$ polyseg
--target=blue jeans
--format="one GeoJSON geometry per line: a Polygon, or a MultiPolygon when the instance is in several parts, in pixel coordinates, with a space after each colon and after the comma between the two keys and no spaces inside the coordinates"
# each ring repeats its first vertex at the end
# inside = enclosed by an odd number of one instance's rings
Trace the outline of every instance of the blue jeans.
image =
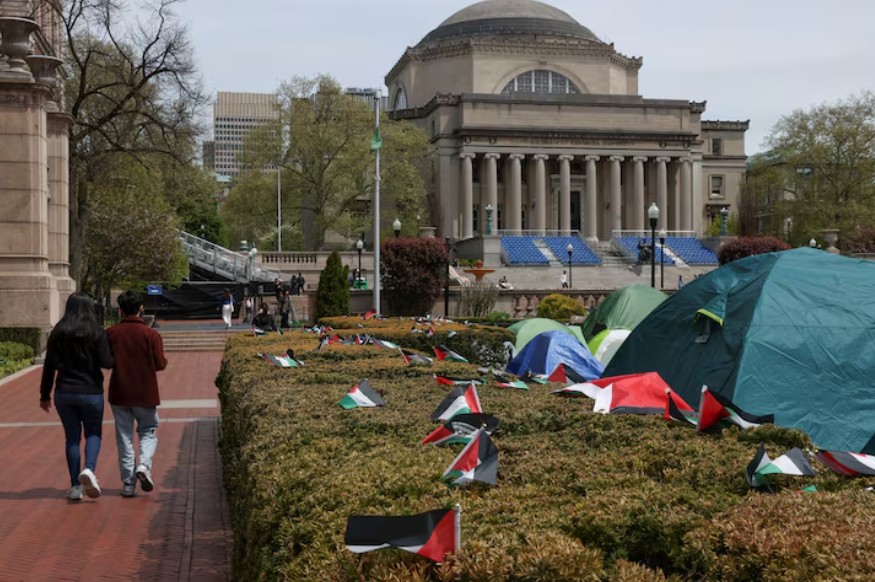
{"type": "Polygon", "coordinates": [[[135,454],[133,444],[135,419],[139,442],[139,464],[144,466],[151,471],[152,459],[157,447],[157,430],[159,419],[156,407],[128,407],[112,405],[116,431],[116,439],[119,458],[119,466],[121,479],[124,485],[132,485],[135,481],[135,454]]]}
{"type": "Polygon", "coordinates": [[[54,398],[55,407],[61,420],[65,432],[66,448],[66,457],[72,486],[79,485],[78,477],[80,472],[81,462],[81,440],[83,432],[85,437],[85,468],[95,471],[101,443],[104,406],[104,394],[83,394],[60,391],[56,390],[54,398]]]}

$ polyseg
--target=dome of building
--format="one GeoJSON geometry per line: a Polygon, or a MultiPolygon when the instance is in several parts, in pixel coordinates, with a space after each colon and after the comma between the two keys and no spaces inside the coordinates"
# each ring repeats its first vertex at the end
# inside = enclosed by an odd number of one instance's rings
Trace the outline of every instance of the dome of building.
{"type": "Polygon", "coordinates": [[[572,38],[600,42],[594,33],[563,11],[542,2],[534,0],[483,0],[456,12],[425,37],[420,44],[448,39],[486,35],[536,35],[572,38]]]}

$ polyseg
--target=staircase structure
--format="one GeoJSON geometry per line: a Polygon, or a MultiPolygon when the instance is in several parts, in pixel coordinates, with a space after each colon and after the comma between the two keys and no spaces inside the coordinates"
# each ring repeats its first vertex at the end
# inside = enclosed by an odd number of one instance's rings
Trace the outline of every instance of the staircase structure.
{"type": "Polygon", "coordinates": [[[547,259],[551,267],[560,267],[563,265],[556,256],[548,246],[542,239],[534,239],[534,244],[547,259]]]}
{"type": "Polygon", "coordinates": [[[254,258],[246,254],[233,251],[196,236],[180,231],[180,239],[190,264],[205,272],[209,273],[218,279],[240,283],[261,282],[271,282],[276,278],[284,278],[280,272],[254,265],[254,258]]]}
{"type": "Polygon", "coordinates": [[[166,331],[160,330],[165,352],[220,352],[224,351],[226,340],[241,331],[212,330],[208,331],[166,331]]]}
{"type": "Polygon", "coordinates": [[[624,267],[634,263],[617,249],[611,240],[601,241],[590,244],[594,251],[598,254],[602,261],[602,266],[609,267],[624,267]]]}

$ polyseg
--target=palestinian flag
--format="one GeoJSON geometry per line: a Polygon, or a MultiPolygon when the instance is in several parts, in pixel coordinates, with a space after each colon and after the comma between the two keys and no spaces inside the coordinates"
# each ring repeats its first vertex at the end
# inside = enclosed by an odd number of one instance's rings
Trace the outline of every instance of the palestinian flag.
{"type": "Polygon", "coordinates": [[[496,381],[496,385],[501,388],[513,388],[525,390],[529,389],[528,385],[524,382],[520,380],[513,380],[501,374],[497,373],[493,373],[496,381]]]}
{"type": "Polygon", "coordinates": [[[440,361],[447,360],[464,363],[470,363],[467,359],[443,345],[433,347],[436,358],[440,361]]]}
{"type": "Polygon", "coordinates": [[[466,485],[476,481],[482,482],[493,486],[496,481],[498,465],[498,450],[485,430],[481,428],[472,435],[470,441],[443,474],[443,478],[452,480],[454,485],[466,485]]]}
{"type": "Polygon", "coordinates": [[[483,428],[488,435],[492,434],[499,425],[499,420],[490,414],[475,413],[477,414],[459,414],[446,421],[423,439],[420,444],[424,445],[430,443],[436,446],[445,444],[460,443],[468,443],[479,428],[483,428]]]}
{"type": "Polygon", "coordinates": [[[362,553],[389,547],[396,548],[418,554],[439,563],[446,554],[458,552],[460,545],[460,508],[453,510],[437,510],[411,516],[349,516],[344,540],[349,550],[355,553],[362,553]]]}
{"type": "Polygon", "coordinates": [[[552,394],[569,397],[587,397],[597,401],[600,394],[603,392],[604,388],[591,382],[585,382],[583,383],[574,384],[549,392],[552,394]]]}
{"type": "Polygon", "coordinates": [[[317,351],[321,351],[324,347],[331,345],[331,343],[330,339],[326,336],[321,339],[320,342],[319,346],[317,347],[317,351]]]}
{"type": "Polygon", "coordinates": [[[707,386],[703,386],[699,409],[697,430],[701,433],[718,422],[725,419],[737,425],[743,429],[755,428],[764,424],[774,423],[774,415],[755,416],[742,410],[725,397],[709,390],[707,386]]]}
{"type": "Polygon", "coordinates": [[[581,383],[586,382],[586,379],[572,369],[571,367],[564,364],[559,364],[555,370],[551,374],[547,376],[547,381],[557,383],[581,383]]]}
{"type": "Polygon", "coordinates": [[[435,374],[434,377],[436,381],[439,385],[454,386],[482,385],[484,383],[482,379],[470,379],[445,376],[435,374]]]}
{"type": "Polygon", "coordinates": [[[415,364],[431,364],[432,360],[425,356],[416,353],[409,350],[401,349],[401,353],[403,357],[408,365],[415,364]]]}
{"type": "Polygon", "coordinates": [[[837,473],[844,476],[875,476],[875,455],[870,455],[859,453],[818,451],[814,456],[826,465],[832,470],[837,473]]]}
{"type": "Polygon", "coordinates": [[[371,344],[377,347],[387,349],[396,350],[400,350],[399,346],[389,341],[372,338],[371,340],[371,344]]]}
{"type": "Polygon", "coordinates": [[[457,334],[457,332],[453,330],[452,330],[447,333],[447,339],[450,339],[456,336],[457,334]]]}
{"type": "Polygon", "coordinates": [[[368,320],[373,318],[377,315],[376,309],[372,308],[372,309],[365,313],[362,317],[364,320],[368,320]]]}
{"type": "Polygon", "coordinates": [[[264,330],[256,327],[253,327],[253,333],[255,337],[263,336],[267,334],[268,333],[264,330]]]}
{"type": "Polygon", "coordinates": [[[483,412],[475,386],[472,384],[466,388],[460,387],[455,388],[444,400],[431,415],[431,420],[435,421],[439,420],[444,421],[448,420],[459,414],[479,413],[483,412]]]}
{"type": "Polygon", "coordinates": [[[426,332],[427,337],[432,337],[436,332],[435,326],[429,325],[428,329],[426,332]]]}
{"type": "Polygon", "coordinates": [[[691,410],[687,403],[669,388],[666,388],[667,401],[664,416],[665,420],[687,423],[691,425],[696,426],[698,422],[698,417],[691,410]]]}
{"type": "Polygon", "coordinates": [[[375,407],[385,405],[385,401],[369,384],[367,380],[363,380],[351,388],[349,392],[339,401],[339,405],[343,408],[347,410],[360,407],[375,407]]]}
{"type": "Polygon", "coordinates": [[[757,488],[769,485],[769,475],[781,474],[812,477],[816,475],[805,455],[800,449],[794,448],[776,459],[772,460],[765,451],[764,446],[761,442],[754,458],[749,464],[746,472],[747,480],[751,487],[757,488]]]}
{"type": "Polygon", "coordinates": [[[548,381],[546,376],[541,374],[532,374],[529,370],[525,374],[519,377],[520,380],[528,384],[536,384],[543,385],[547,383],[548,381]]]}

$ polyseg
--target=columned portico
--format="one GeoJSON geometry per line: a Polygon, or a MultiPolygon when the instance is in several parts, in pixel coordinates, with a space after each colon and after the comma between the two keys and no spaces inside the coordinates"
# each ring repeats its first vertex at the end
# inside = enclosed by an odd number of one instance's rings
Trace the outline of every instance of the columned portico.
{"type": "Polygon", "coordinates": [[[629,219],[636,229],[646,230],[645,219],[645,196],[644,163],[648,159],[639,155],[632,158],[634,166],[634,207],[630,214],[629,219]]]}
{"type": "Polygon", "coordinates": [[[545,164],[548,158],[548,155],[538,154],[533,157],[535,164],[535,183],[534,187],[535,197],[535,219],[534,224],[535,230],[542,232],[546,230],[546,169],[545,164]]]}
{"type": "Polygon", "coordinates": [[[688,157],[682,157],[680,161],[681,166],[680,173],[680,212],[681,218],[680,225],[680,229],[684,231],[689,231],[692,227],[692,159],[688,157]]]}
{"type": "Polygon", "coordinates": [[[609,160],[611,164],[610,204],[611,232],[622,230],[622,200],[621,177],[621,163],[626,159],[622,156],[611,156],[609,160]]]}
{"type": "Polygon", "coordinates": [[[588,242],[598,242],[597,229],[597,192],[597,166],[596,162],[600,161],[600,156],[585,156],[586,168],[586,209],[584,213],[584,236],[588,242]]]}
{"type": "MultiPolygon", "coordinates": [[[[484,218],[481,222],[480,229],[482,234],[488,234],[488,221],[486,217],[487,207],[493,207],[493,212],[497,212],[498,204],[498,188],[497,161],[500,157],[500,154],[489,153],[484,156],[486,163],[485,188],[485,196],[482,210],[484,214],[484,218]]],[[[497,220],[493,220],[493,230],[497,224],[497,220]]]]}
{"type": "Polygon", "coordinates": [[[571,186],[570,163],[573,159],[573,156],[567,155],[562,155],[558,157],[560,165],[560,201],[559,212],[560,220],[559,227],[562,232],[569,232],[571,229],[571,186]]]}
{"type": "Polygon", "coordinates": [[[660,214],[658,224],[658,229],[668,229],[669,210],[668,199],[667,163],[670,162],[670,158],[664,157],[656,157],[657,170],[656,187],[657,193],[657,204],[660,209],[660,214]]]}
{"type": "Polygon", "coordinates": [[[473,160],[475,156],[473,153],[461,153],[460,158],[462,163],[461,180],[461,193],[462,220],[461,239],[468,239],[473,237],[473,160]]]}
{"type": "Polygon", "coordinates": [[[510,164],[510,182],[508,192],[509,194],[505,210],[507,223],[506,228],[513,231],[517,231],[522,230],[522,220],[521,216],[522,198],[522,161],[526,156],[519,154],[512,154],[509,156],[510,164]]]}

